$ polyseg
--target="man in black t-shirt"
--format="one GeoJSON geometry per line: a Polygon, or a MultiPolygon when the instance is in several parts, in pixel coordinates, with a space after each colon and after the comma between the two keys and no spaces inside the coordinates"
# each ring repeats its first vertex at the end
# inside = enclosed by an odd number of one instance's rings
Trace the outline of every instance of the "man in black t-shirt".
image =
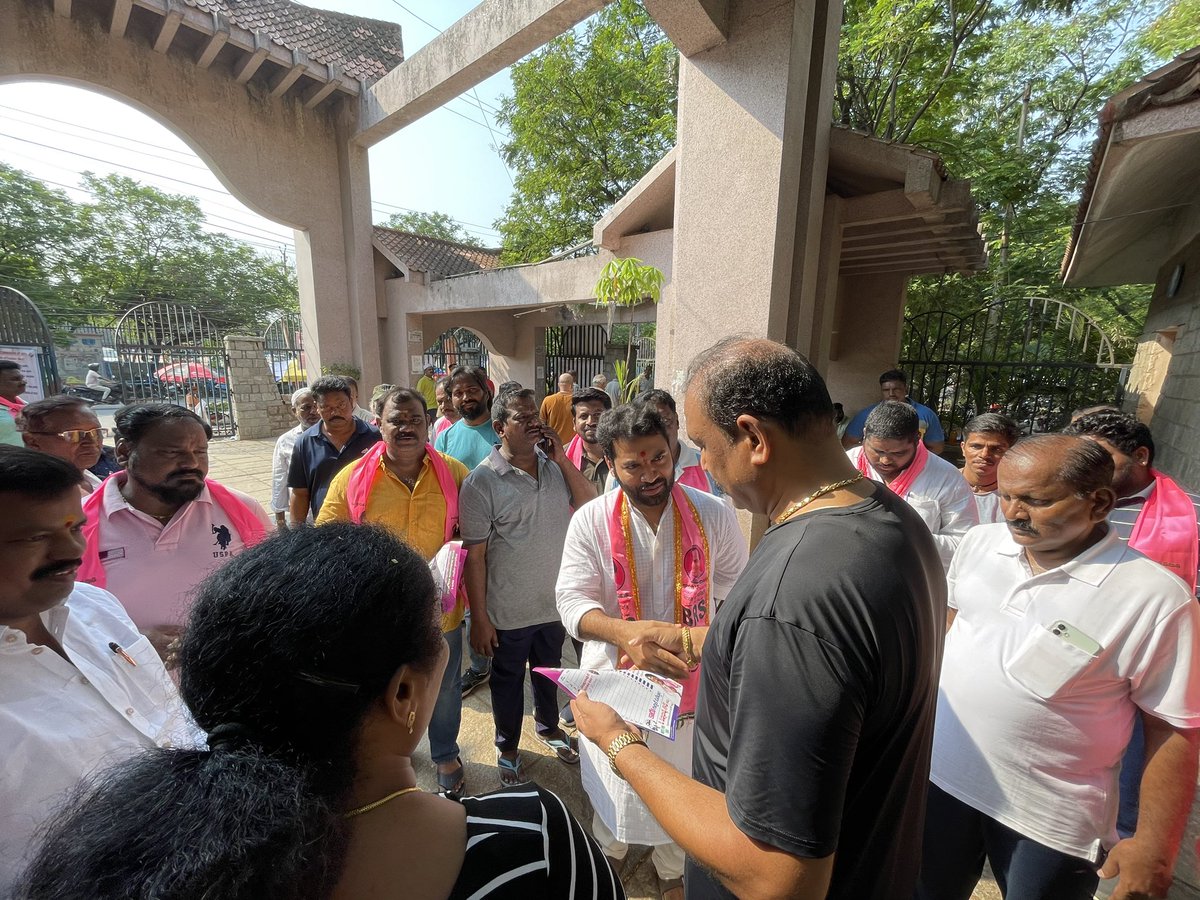
{"type": "Polygon", "coordinates": [[[935,544],[917,514],[890,492],[860,477],[839,446],[827,389],[812,365],[795,351],[770,341],[730,337],[699,356],[691,367],[686,404],[688,435],[702,450],[704,465],[739,506],[770,517],[771,523],[709,629],[691,629],[690,642],[665,631],[649,637],[649,658],[700,656],[702,671],[691,780],[650,753],[612,710],[581,695],[573,704],[579,730],[609,753],[611,762],[690,857],[684,885],[689,899],[756,895],[867,900],[911,896],[917,878],[946,600],[946,585],[935,544]]]}

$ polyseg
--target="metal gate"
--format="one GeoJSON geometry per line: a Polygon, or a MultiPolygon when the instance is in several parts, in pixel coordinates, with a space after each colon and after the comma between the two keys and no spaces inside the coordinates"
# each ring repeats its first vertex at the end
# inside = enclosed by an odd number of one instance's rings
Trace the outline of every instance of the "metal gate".
{"type": "Polygon", "coordinates": [[[191,307],[171,302],[153,301],[135,306],[122,315],[113,328],[119,389],[126,399],[151,399],[188,406],[210,422],[215,437],[232,437],[236,430],[226,373],[226,360],[222,338],[208,320],[191,307]]]}
{"type": "Polygon", "coordinates": [[[308,385],[301,318],[298,313],[284,313],[275,318],[263,334],[265,354],[281,395],[287,398],[297,390],[308,385]]]}
{"type": "Polygon", "coordinates": [[[1053,431],[1065,426],[1073,409],[1094,404],[1119,402],[1130,364],[1117,362],[1112,344],[1097,322],[1072,305],[1049,298],[1034,297],[993,303],[966,317],[944,312],[928,312],[906,319],[900,364],[909,376],[910,396],[936,410],[951,441],[969,418],[987,411],[1001,412],[1015,420],[1026,433],[1053,431]]]}
{"type": "Polygon", "coordinates": [[[576,325],[572,326],[550,326],[545,329],[545,393],[551,394],[557,391],[557,379],[563,372],[574,372],[576,385],[582,387],[590,386],[593,377],[604,372],[608,339],[607,329],[600,325],[576,325]]]}
{"type": "Polygon", "coordinates": [[[0,358],[10,359],[19,363],[27,382],[27,389],[23,397],[29,402],[59,393],[60,384],[54,345],[50,329],[40,311],[27,296],[15,288],[0,286],[0,358]]]}
{"type": "Polygon", "coordinates": [[[487,351],[478,335],[466,328],[456,327],[441,334],[435,343],[423,353],[423,365],[433,365],[439,373],[448,374],[455,366],[468,365],[487,367],[488,359],[487,351]]]}

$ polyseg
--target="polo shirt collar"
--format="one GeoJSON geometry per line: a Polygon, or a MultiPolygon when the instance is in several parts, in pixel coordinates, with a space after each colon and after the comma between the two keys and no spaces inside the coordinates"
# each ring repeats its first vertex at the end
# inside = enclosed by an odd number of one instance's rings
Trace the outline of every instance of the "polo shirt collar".
{"type": "MultiPolygon", "coordinates": [[[[121,493],[119,489],[128,477],[128,472],[122,472],[108,480],[103,489],[104,493],[101,499],[101,508],[106,519],[123,510],[142,514],[131,506],[121,493]]],[[[197,497],[188,503],[197,503],[212,504],[211,494],[206,483],[197,497]]]]}
{"type": "MultiPolygon", "coordinates": [[[[367,423],[353,415],[352,417],[355,427],[354,435],[347,441],[347,445],[362,434],[372,431],[371,426],[367,423]]],[[[322,429],[323,421],[319,421],[304,434],[315,434],[332,446],[332,442],[327,437],[322,429]]]]}
{"type": "MultiPolygon", "coordinates": [[[[1078,556],[1054,568],[1033,577],[1040,577],[1054,573],[1060,573],[1093,586],[1099,586],[1112,571],[1113,567],[1124,555],[1125,547],[1112,528],[1106,526],[1106,534],[1101,539],[1078,556]]],[[[1019,559],[1022,555],[1024,548],[1013,540],[1010,532],[1008,541],[997,545],[996,552],[1001,555],[1019,559]]]]}
{"type": "MultiPolygon", "coordinates": [[[[501,452],[501,445],[494,445],[487,459],[488,465],[501,476],[505,475],[516,470],[501,452]]],[[[538,459],[538,467],[540,473],[548,461],[540,448],[535,448],[535,453],[538,459]]]]}

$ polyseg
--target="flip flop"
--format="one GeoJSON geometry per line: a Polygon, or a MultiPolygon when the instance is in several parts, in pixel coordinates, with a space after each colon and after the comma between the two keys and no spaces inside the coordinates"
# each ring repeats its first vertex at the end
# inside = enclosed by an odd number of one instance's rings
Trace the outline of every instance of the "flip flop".
{"type": "Polygon", "coordinates": [[[551,732],[545,735],[539,733],[536,738],[545,746],[552,750],[560,761],[569,765],[576,765],[579,761],[579,755],[570,738],[559,728],[556,732],[551,732]]]}
{"type": "Polygon", "coordinates": [[[457,760],[458,768],[448,773],[436,772],[437,783],[442,792],[451,798],[458,798],[462,793],[465,787],[465,770],[460,756],[457,760]]]}
{"type": "Polygon", "coordinates": [[[659,876],[658,880],[660,892],[660,897],[664,900],[683,900],[684,894],[683,879],[663,879],[659,876]]]}
{"type": "Polygon", "coordinates": [[[506,787],[514,787],[529,783],[529,780],[524,773],[522,761],[519,755],[516,760],[507,759],[498,750],[497,755],[497,764],[502,785],[506,787]]]}

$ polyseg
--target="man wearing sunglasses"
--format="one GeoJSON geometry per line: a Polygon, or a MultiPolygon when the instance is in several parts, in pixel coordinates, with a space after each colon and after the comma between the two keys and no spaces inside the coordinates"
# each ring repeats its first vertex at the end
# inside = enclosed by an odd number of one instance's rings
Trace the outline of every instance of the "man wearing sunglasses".
{"type": "Polygon", "coordinates": [[[102,451],[102,431],[99,420],[86,403],[75,397],[56,396],[28,404],[23,408],[20,423],[25,446],[51,455],[68,462],[80,471],[84,480],[80,482],[80,489],[86,496],[102,481],[88,470],[99,461],[102,451]]]}

